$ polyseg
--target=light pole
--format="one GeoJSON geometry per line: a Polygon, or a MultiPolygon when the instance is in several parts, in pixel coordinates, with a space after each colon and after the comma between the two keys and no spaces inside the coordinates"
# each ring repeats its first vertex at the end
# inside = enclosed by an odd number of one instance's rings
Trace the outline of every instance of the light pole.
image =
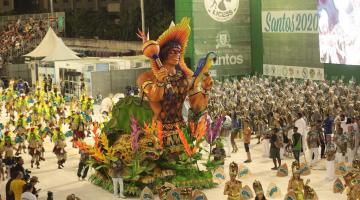
{"type": "Polygon", "coordinates": [[[145,23],[144,8],[144,0],[140,0],[141,12],[141,18],[142,26],[142,30],[145,34],[145,23]]]}
{"type": "Polygon", "coordinates": [[[50,8],[51,14],[53,17],[53,0],[50,0],[50,8]]]}

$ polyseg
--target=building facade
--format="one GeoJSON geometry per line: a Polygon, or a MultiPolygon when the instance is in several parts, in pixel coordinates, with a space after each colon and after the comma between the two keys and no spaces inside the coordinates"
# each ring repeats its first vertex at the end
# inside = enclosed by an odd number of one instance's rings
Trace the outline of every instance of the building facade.
{"type": "MultiPolygon", "coordinates": [[[[90,10],[95,11],[102,10],[106,10],[109,12],[120,12],[120,7],[126,7],[130,5],[130,6],[134,4],[134,1],[126,0],[53,0],[53,3],[54,11],[63,11],[90,10]]],[[[38,6],[42,9],[49,9],[50,11],[50,4],[48,0],[40,0],[40,5],[38,6]]]]}
{"type": "Polygon", "coordinates": [[[14,0],[0,0],[0,14],[2,14],[13,11],[14,9],[14,0]]]}

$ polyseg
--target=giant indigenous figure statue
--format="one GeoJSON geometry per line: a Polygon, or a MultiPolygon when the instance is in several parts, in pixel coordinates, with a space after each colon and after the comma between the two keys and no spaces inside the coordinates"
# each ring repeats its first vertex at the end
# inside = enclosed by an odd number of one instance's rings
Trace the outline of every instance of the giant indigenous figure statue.
{"type": "Polygon", "coordinates": [[[143,53],[151,59],[151,71],[145,72],[138,77],[137,83],[141,91],[141,96],[146,98],[153,112],[153,121],[161,125],[163,134],[161,139],[164,146],[170,153],[175,153],[183,150],[183,146],[175,127],[180,127],[184,125],[184,121],[182,115],[182,108],[186,97],[188,96],[191,109],[193,116],[193,121],[197,125],[197,120],[205,113],[208,103],[208,96],[207,92],[212,88],[213,81],[206,69],[201,71],[202,79],[197,79],[193,71],[189,69],[184,60],[184,56],[188,40],[190,34],[189,19],[184,17],[179,24],[169,27],[156,41],[150,40],[142,31],[138,34],[144,41],[143,53]]]}

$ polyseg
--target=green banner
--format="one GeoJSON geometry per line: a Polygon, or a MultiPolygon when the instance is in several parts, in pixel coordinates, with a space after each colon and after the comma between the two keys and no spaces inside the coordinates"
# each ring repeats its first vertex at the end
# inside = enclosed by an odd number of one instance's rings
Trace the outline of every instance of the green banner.
{"type": "MultiPolygon", "coordinates": [[[[212,75],[218,77],[226,77],[243,75],[251,72],[251,48],[250,25],[250,21],[249,0],[191,0],[192,17],[191,15],[192,23],[193,45],[193,51],[191,57],[195,68],[199,59],[211,51],[215,52],[219,56],[211,72],[212,75]]],[[[178,2],[176,9],[176,13],[187,13],[184,11],[190,7],[185,0],[186,4],[182,5],[178,2]]]]}
{"type": "MultiPolygon", "coordinates": [[[[303,67],[312,68],[323,68],[323,65],[319,61],[319,40],[317,32],[318,27],[317,2],[312,0],[294,1],[296,0],[262,0],[262,22],[263,44],[263,64],[267,66],[273,66],[269,69],[279,66],[283,70],[276,70],[274,71],[284,73],[285,69],[296,69],[295,72],[303,67]]],[[[304,73],[300,73],[306,75],[306,69],[304,73]]],[[[316,69],[314,74],[318,74],[316,69]]],[[[321,79],[320,75],[319,77],[315,79],[321,79]]],[[[270,72],[275,70],[269,70],[270,72]]]]}

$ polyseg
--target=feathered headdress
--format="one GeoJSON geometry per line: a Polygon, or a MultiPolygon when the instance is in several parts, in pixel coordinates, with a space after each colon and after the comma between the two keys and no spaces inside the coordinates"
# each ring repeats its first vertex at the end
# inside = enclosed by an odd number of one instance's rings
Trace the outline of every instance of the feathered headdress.
{"type": "Polygon", "coordinates": [[[262,184],[257,180],[256,179],[253,183],[253,187],[255,194],[264,193],[262,186],[262,184]]]}
{"type": "Polygon", "coordinates": [[[232,175],[237,175],[239,170],[238,166],[235,162],[231,162],[233,163],[230,163],[229,168],[229,174],[232,175]]]}
{"type": "MultiPolygon", "coordinates": [[[[143,39],[144,44],[145,46],[143,50],[152,45],[154,45],[158,47],[150,51],[152,52],[152,51],[157,49],[157,51],[158,51],[160,47],[160,52],[165,47],[171,42],[175,42],[181,46],[181,54],[180,58],[179,65],[181,69],[185,74],[187,76],[192,76],[193,72],[189,69],[185,63],[184,58],[184,56],[186,48],[189,38],[191,30],[190,27],[190,19],[188,18],[183,18],[180,22],[174,26],[170,26],[166,31],[162,33],[156,41],[149,40],[149,37],[143,32],[139,31],[138,36],[143,39]]],[[[151,59],[151,64],[153,72],[159,71],[159,67],[155,59],[151,59]]],[[[148,54],[144,52],[145,56],[146,55],[148,54]]]]}
{"type": "Polygon", "coordinates": [[[191,31],[190,24],[190,19],[185,17],[179,23],[174,26],[171,26],[163,33],[161,35],[157,40],[160,46],[160,52],[162,47],[163,47],[169,42],[174,41],[172,42],[177,42],[181,47],[181,53],[179,65],[183,72],[188,76],[192,76],[193,72],[189,69],[185,63],[184,58],[184,56],[187,45],[191,31]]]}

